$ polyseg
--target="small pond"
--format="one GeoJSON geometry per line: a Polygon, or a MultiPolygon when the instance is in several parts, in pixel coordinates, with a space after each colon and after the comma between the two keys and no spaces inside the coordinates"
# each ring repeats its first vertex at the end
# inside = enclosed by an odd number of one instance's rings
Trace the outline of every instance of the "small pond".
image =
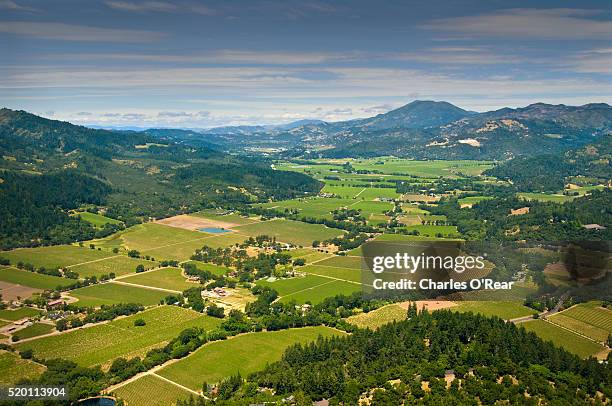
{"type": "Polygon", "coordinates": [[[222,234],[231,232],[231,230],[224,229],[222,228],[210,227],[206,227],[204,228],[199,228],[198,231],[207,233],[218,234],[222,234]]]}
{"type": "Polygon", "coordinates": [[[110,397],[93,397],[95,398],[90,398],[79,402],[78,405],[81,406],[115,406],[116,402],[114,398],[110,397]]]}

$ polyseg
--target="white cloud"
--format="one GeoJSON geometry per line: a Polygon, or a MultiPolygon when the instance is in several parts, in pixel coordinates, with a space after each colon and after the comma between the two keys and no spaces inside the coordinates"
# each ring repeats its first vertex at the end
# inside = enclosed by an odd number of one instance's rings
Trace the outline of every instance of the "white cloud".
{"type": "Polygon", "coordinates": [[[1,0],[0,3],[0,9],[15,11],[35,12],[39,11],[38,9],[31,7],[22,5],[12,0],[1,0]]]}
{"type": "Polygon", "coordinates": [[[88,26],[46,22],[6,21],[0,21],[0,32],[17,35],[26,36],[49,40],[77,41],[92,42],[150,42],[162,38],[164,34],[150,31],[123,29],[104,28],[88,26]]]}
{"type": "Polygon", "coordinates": [[[189,13],[194,13],[202,15],[215,15],[215,11],[203,5],[195,3],[186,3],[158,1],[143,1],[137,2],[131,1],[109,0],[104,3],[109,7],[117,10],[133,12],[151,12],[174,13],[184,12],[189,13]]]}
{"type": "Polygon", "coordinates": [[[561,8],[553,9],[511,9],[501,10],[494,13],[471,16],[443,18],[434,20],[422,25],[421,28],[432,30],[451,32],[469,36],[520,38],[563,40],[592,39],[603,40],[612,38],[612,21],[588,18],[602,13],[598,10],[593,10],[561,8]]]}

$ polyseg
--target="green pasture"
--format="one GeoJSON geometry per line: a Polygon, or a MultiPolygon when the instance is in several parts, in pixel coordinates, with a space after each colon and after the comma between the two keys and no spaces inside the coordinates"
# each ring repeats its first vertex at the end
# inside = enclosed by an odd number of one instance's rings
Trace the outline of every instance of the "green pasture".
{"type": "Polygon", "coordinates": [[[98,307],[102,305],[109,305],[123,303],[137,303],[146,306],[157,304],[165,297],[172,293],[133,286],[129,286],[110,282],[85,287],[71,291],[69,294],[79,300],[75,304],[79,306],[90,307],[98,307]]]}
{"type": "Polygon", "coordinates": [[[37,289],[48,290],[54,289],[58,287],[63,287],[68,286],[76,282],[75,280],[56,276],[41,274],[9,267],[0,269],[0,281],[26,286],[37,289]]]}

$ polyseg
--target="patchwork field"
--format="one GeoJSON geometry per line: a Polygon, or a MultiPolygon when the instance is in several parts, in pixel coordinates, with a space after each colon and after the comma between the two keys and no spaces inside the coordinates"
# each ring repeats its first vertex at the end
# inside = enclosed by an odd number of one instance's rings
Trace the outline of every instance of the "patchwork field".
{"type": "Polygon", "coordinates": [[[200,390],[203,382],[213,383],[231,375],[239,373],[244,376],[261,369],[267,364],[280,360],[285,349],[293,344],[310,342],[316,340],[318,336],[327,337],[344,334],[336,330],[325,327],[304,327],[306,328],[293,329],[271,332],[261,332],[242,335],[223,341],[213,342],[205,345],[189,356],[160,370],[157,374],[194,390],[200,390]]]}
{"type": "Polygon", "coordinates": [[[308,290],[312,290],[317,287],[334,281],[330,279],[312,275],[308,275],[304,277],[298,277],[283,279],[279,279],[272,282],[266,281],[258,281],[257,285],[268,286],[276,290],[281,298],[292,295],[297,292],[308,290]]]}
{"type": "Polygon", "coordinates": [[[133,406],[165,406],[175,404],[178,399],[187,399],[193,394],[154,375],[145,375],[115,390],[116,396],[124,400],[126,405],[133,406]]]}
{"type": "Polygon", "coordinates": [[[566,310],[549,317],[549,320],[554,323],[578,332],[600,342],[605,342],[610,334],[612,334],[612,311],[608,309],[601,307],[599,302],[581,303],[566,310]]]}
{"type": "Polygon", "coordinates": [[[280,301],[286,303],[294,301],[298,304],[308,303],[315,304],[322,302],[326,298],[338,295],[350,295],[355,292],[361,291],[361,286],[354,283],[330,279],[328,279],[330,282],[309,289],[296,291],[281,298],[280,301]]]}
{"type": "Polygon", "coordinates": [[[9,259],[14,266],[19,262],[30,263],[36,267],[55,268],[59,268],[70,265],[74,265],[115,255],[110,252],[104,251],[93,250],[89,248],[69,245],[61,245],[57,246],[18,249],[10,251],[0,252],[0,256],[9,259]]]}
{"type": "Polygon", "coordinates": [[[518,197],[522,198],[526,200],[535,200],[543,202],[549,202],[562,203],[573,200],[577,196],[568,196],[561,194],[532,193],[518,193],[518,197]]]}
{"type": "Polygon", "coordinates": [[[190,215],[201,217],[206,219],[219,221],[228,223],[232,223],[238,225],[249,224],[260,221],[256,218],[252,217],[246,217],[235,213],[227,214],[220,212],[216,210],[204,210],[199,212],[193,213],[190,215]]]}
{"type": "Polygon", "coordinates": [[[168,292],[113,283],[103,283],[89,286],[71,291],[69,295],[78,299],[75,304],[79,306],[90,307],[97,307],[103,305],[107,305],[123,303],[138,303],[147,306],[157,304],[165,297],[169,294],[168,292]]]}
{"type": "Polygon", "coordinates": [[[233,222],[223,221],[219,219],[212,219],[201,216],[197,216],[184,214],[158,220],[155,223],[182,229],[197,231],[202,228],[213,227],[218,228],[229,229],[239,224],[233,222]]]}
{"type": "Polygon", "coordinates": [[[142,273],[131,275],[121,279],[121,281],[133,284],[149,286],[166,289],[181,291],[185,290],[189,288],[199,286],[199,284],[187,282],[185,277],[182,274],[182,270],[179,268],[173,268],[163,268],[142,273]]]}
{"type": "Polygon", "coordinates": [[[295,221],[278,219],[265,222],[256,223],[235,228],[239,233],[253,236],[262,235],[275,236],[278,241],[305,246],[310,246],[315,239],[321,241],[341,235],[346,232],[342,230],[329,228],[319,224],[311,224],[295,221]]]}
{"type": "Polygon", "coordinates": [[[72,360],[84,366],[103,365],[118,357],[126,357],[143,356],[148,350],[161,346],[169,340],[177,336],[184,328],[198,326],[208,330],[212,329],[220,323],[220,319],[212,318],[190,310],[174,306],[160,306],[134,315],[119,319],[110,322],[17,344],[18,350],[32,349],[36,356],[44,359],[61,358],[72,360]],[[133,321],[137,319],[142,319],[146,322],[145,326],[135,327],[133,321]]]}
{"type": "Polygon", "coordinates": [[[568,351],[573,353],[583,358],[596,355],[604,350],[603,346],[553,324],[542,320],[533,320],[521,324],[526,330],[531,331],[538,335],[542,340],[550,341],[556,345],[564,348],[568,351]]]}
{"type": "Polygon", "coordinates": [[[314,265],[308,265],[300,269],[300,271],[310,274],[346,281],[361,283],[362,277],[360,269],[353,269],[338,267],[327,266],[323,266],[318,263],[314,265]]]}
{"type": "Polygon", "coordinates": [[[33,361],[21,359],[19,355],[8,351],[0,350],[0,385],[3,386],[13,385],[23,379],[33,379],[41,375],[46,370],[46,366],[33,362],[33,361]]]}
{"type": "Polygon", "coordinates": [[[9,267],[0,269],[0,281],[27,286],[32,288],[45,290],[46,289],[54,289],[59,286],[64,287],[75,283],[75,280],[49,275],[41,274],[34,272],[16,269],[16,268],[9,267]]]}

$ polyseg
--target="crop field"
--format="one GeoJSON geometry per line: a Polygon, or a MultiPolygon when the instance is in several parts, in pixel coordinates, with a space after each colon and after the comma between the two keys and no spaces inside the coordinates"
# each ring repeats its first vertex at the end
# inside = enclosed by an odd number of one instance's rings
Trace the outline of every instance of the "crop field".
{"type": "Polygon", "coordinates": [[[126,357],[143,356],[150,349],[159,347],[178,335],[185,328],[198,326],[208,330],[213,329],[220,323],[220,319],[213,318],[193,311],[175,306],[160,306],[137,314],[105,323],[17,344],[18,350],[32,349],[36,356],[44,359],[61,358],[72,360],[83,366],[104,365],[118,357],[126,357]],[[144,319],[146,326],[134,326],[135,319],[144,319]]]}
{"type": "Polygon", "coordinates": [[[333,194],[346,199],[351,199],[361,194],[366,188],[361,187],[357,187],[336,185],[332,185],[326,184],[321,191],[323,193],[328,193],[333,194]]]}
{"type": "Polygon", "coordinates": [[[600,353],[605,347],[553,324],[542,320],[533,320],[521,324],[525,329],[534,333],[544,340],[553,342],[556,345],[565,348],[566,350],[584,358],[600,353]]]}
{"type": "Polygon", "coordinates": [[[336,279],[361,283],[361,273],[360,269],[352,269],[339,267],[323,266],[317,263],[313,265],[308,265],[300,269],[300,271],[310,274],[336,279]]]}
{"type": "Polygon", "coordinates": [[[113,392],[120,398],[124,400],[126,405],[133,406],[166,406],[175,404],[177,400],[182,399],[184,400],[195,395],[154,375],[145,375],[117,389],[113,392]]]}
{"type": "Polygon", "coordinates": [[[345,233],[345,231],[337,229],[329,228],[319,224],[311,224],[288,220],[273,220],[237,227],[236,230],[240,233],[254,236],[263,235],[274,236],[280,242],[292,243],[297,245],[310,246],[314,240],[322,241],[331,238],[336,237],[345,233]]]}
{"type": "Polygon", "coordinates": [[[599,302],[581,303],[566,310],[549,317],[551,322],[581,333],[591,338],[601,342],[605,342],[610,334],[612,334],[612,311],[601,307],[599,302]]]}
{"type": "Polygon", "coordinates": [[[459,177],[463,175],[472,176],[476,176],[493,166],[490,162],[484,161],[418,161],[394,158],[375,158],[367,160],[358,160],[350,162],[355,169],[376,170],[385,173],[401,173],[418,177],[434,178],[441,177],[459,177]],[[377,164],[380,162],[384,162],[384,164],[377,164]]]}
{"type": "Polygon", "coordinates": [[[132,227],[121,235],[124,245],[129,249],[134,249],[152,255],[149,251],[159,247],[172,246],[182,243],[197,240],[201,240],[209,237],[209,235],[194,231],[153,223],[146,223],[137,225],[132,227]]]}
{"type": "Polygon", "coordinates": [[[161,291],[144,288],[123,285],[111,282],[101,284],[93,285],[71,291],[70,295],[78,299],[75,305],[87,307],[97,307],[104,304],[107,305],[123,303],[138,303],[145,306],[157,304],[170,293],[161,291]]]}
{"type": "Polygon", "coordinates": [[[34,317],[40,314],[40,311],[36,309],[28,307],[23,307],[14,310],[10,309],[4,309],[0,310],[0,319],[10,321],[14,321],[22,319],[28,317],[34,317]]]}
{"type": "Polygon", "coordinates": [[[115,255],[110,252],[104,251],[93,250],[89,248],[69,245],[60,245],[45,247],[16,249],[11,251],[0,252],[0,256],[9,259],[14,266],[19,262],[29,263],[37,267],[43,267],[52,269],[96,260],[115,255]]]}
{"type": "Polygon", "coordinates": [[[488,317],[495,316],[507,320],[531,315],[538,312],[523,305],[522,302],[494,301],[465,301],[463,302],[456,302],[458,306],[453,308],[454,311],[463,312],[469,312],[478,313],[488,317]]]}
{"type": "Polygon", "coordinates": [[[349,206],[352,209],[361,210],[362,214],[367,218],[372,214],[381,214],[393,209],[393,204],[389,202],[373,201],[360,201],[356,203],[349,206]]]}
{"type": "Polygon", "coordinates": [[[576,196],[568,196],[561,194],[532,193],[518,193],[518,197],[527,200],[535,200],[543,202],[549,202],[562,203],[573,200],[576,196]]]}
{"type": "Polygon", "coordinates": [[[96,213],[84,212],[79,212],[74,214],[79,217],[83,220],[88,222],[97,227],[102,227],[106,224],[120,224],[121,221],[104,216],[96,213]]]}
{"type": "Polygon", "coordinates": [[[362,266],[362,258],[358,256],[334,256],[324,260],[317,263],[317,265],[324,266],[338,267],[345,268],[360,270],[362,266]]]}
{"type": "Polygon", "coordinates": [[[346,321],[361,328],[366,328],[375,329],[385,324],[406,319],[407,315],[407,310],[396,304],[390,304],[369,312],[367,313],[361,313],[347,318],[346,321]]]}
{"type": "Polygon", "coordinates": [[[338,295],[351,295],[352,293],[361,291],[361,286],[354,283],[326,278],[331,282],[320,285],[313,289],[301,290],[290,294],[280,299],[281,302],[286,303],[293,301],[299,304],[302,304],[308,302],[312,304],[316,304],[322,302],[324,299],[338,295]]]}
{"type": "Polygon", "coordinates": [[[136,267],[140,264],[144,265],[145,269],[153,268],[159,265],[159,263],[154,261],[148,261],[144,259],[134,258],[129,257],[126,255],[118,255],[94,262],[69,267],[70,270],[78,273],[80,278],[90,277],[94,276],[99,277],[100,275],[107,274],[114,272],[117,277],[135,272],[136,267]]]}
{"type": "Polygon", "coordinates": [[[203,382],[214,383],[222,379],[238,373],[244,376],[263,368],[268,364],[280,360],[285,348],[297,343],[306,343],[316,340],[318,336],[327,337],[344,334],[336,330],[325,327],[306,327],[302,328],[270,332],[259,332],[242,335],[223,341],[212,342],[203,346],[193,354],[160,370],[159,375],[194,390],[200,390],[203,382]]]}
{"type": "Polygon", "coordinates": [[[266,281],[258,281],[257,284],[263,286],[268,286],[276,290],[281,298],[289,296],[297,292],[312,290],[317,287],[334,281],[331,279],[313,275],[308,275],[303,277],[296,277],[284,279],[279,279],[272,282],[266,281]]]}
{"type": "Polygon", "coordinates": [[[187,282],[186,278],[182,274],[182,270],[179,268],[174,268],[168,267],[132,275],[121,279],[122,282],[173,290],[179,291],[183,291],[189,288],[199,286],[199,284],[187,282]]]}
{"type": "Polygon", "coordinates": [[[46,370],[45,366],[29,360],[24,360],[17,354],[8,351],[0,350],[0,386],[14,385],[19,381],[23,379],[33,379],[38,377],[46,370]]]}
{"type": "Polygon", "coordinates": [[[54,326],[49,324],[43,323],[35,323],[21,330],[20,330],[13,334],[13,341],[17,341],[16,338],[20,339],[24,339],[38,336],[46,334],[51,332],[54,330],[54,326]]]}
{"type": "Polygon", "coordinates": [[[32,288],[45,290],[46,289],[54,289],[59,286],[68,286],[76,282],[74,280],[66,278],[32,272],[9,267],[0,269],[0,281],[27,286],[32,288]]]}
{"type": "Polygon", "coordinates": [[[327,253],[323,252],[310,248],[303,248],[299,249],[296,249],[289,252],[292,258],[300,258],[305,259],[306,263],[310,263],[315,261],[319,261],[326,258],[329,258],[331,255],[327,253]]]}

